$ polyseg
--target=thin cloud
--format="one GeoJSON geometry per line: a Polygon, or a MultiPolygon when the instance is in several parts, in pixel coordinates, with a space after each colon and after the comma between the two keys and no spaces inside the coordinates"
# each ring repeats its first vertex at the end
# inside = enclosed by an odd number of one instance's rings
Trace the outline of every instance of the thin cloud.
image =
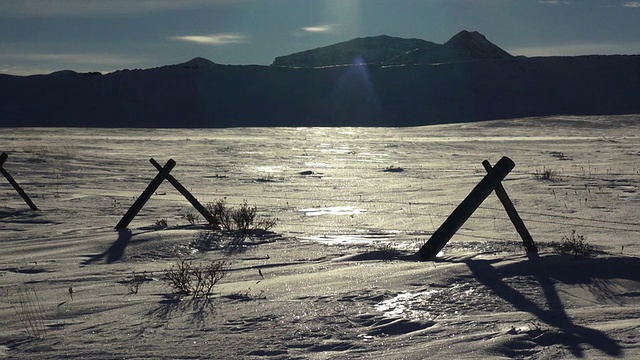
{"type": "Polygon", "coordinates": [[[302,30],[309,33],[327,33],[335,31],[338,26],[339,25],[333,24],[323,24],[319,25],[306,27],[303,27],[302,30]]]}
{"type": "Polygon", "coordinates": [[[632,2],[627,2],[622,5],[625,7],[636,8],[640,8],[640,2],[634,1],[632,2]]]}
{"type": "Polygon", "coordinates": [[[571,3],[569,1],[551,0],[540,0],[537,2],[545,4],[558,5],[566,5],[571,3]]]}
{"type": "Polygon", "coordinates": [[[170,39],[175,40],[207,45],[225,45],[232,44],[243,43],[247,41],[247,37],[244,35],[236,33],[220,33],[222,34],[200,35],[194,35],[178,36],[170,37],[170,39]]]}

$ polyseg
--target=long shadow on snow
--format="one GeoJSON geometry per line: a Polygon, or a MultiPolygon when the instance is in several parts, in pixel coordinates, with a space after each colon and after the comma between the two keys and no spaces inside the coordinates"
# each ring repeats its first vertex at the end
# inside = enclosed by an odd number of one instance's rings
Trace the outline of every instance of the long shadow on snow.
{"type": "Polygon", "coordinates": [[[552,339],[543,339],[540,345],[565,344],[576,357],[584,357],[584,350],[581,345],[588,344],[610,356],[620,357],[624,355],[620,345],[601,331],[574,324],[567,314],[557,291],[554,286],[554,282],[560,282],[568,284],[583,284],[587,286],[601,286],[599,282],[614,279],[625,279],[640,282],[640,273],[629,270],[636,269],[640,266],[640,259],[628,257],[598,258],[579,259],[571,256],[555,255],[541,257],[533,255],[527,260],[496,267],[491,265],[501,260],[479,260],[469,259],[464,261],[467,265],[477,280],[519,310],[528,312],[536,316],[540,320],[560,330],[563,334],[552,339]],[[542,308],[502,280],[516,276],[532,276],[538,281],[547,300],[548,310],[542,308]]]}
{"type": "Polygon", "coordinates": [[[118,230],[118,237],[116,241],[106,250],[102,253],[91,256],[91,257],[83,262],[84,265],[88,265],[99,261],[106,257],[106,263],[112,263],[122,258],[125,249],[130,242],[132,237],[131,230],[127,229],[118,230]]]}
{"type": "Polygon", "coordinates": [[[43,213],[35,211],[29,209],[17,210],[6,208],[2,208],[0,211],[0,222],[10,224],[10,223],[33,224],[60,224],[60,222],[53,221],[49,219],[43,218],[43,213]]]}
{"type": "Polygon", "coordinates": [[[158,308],[150,310],[147,314],[165,323],[170,320],[175,316],[180,317],[186,314],[193,323],[202,328],[206,326],[206,320],[209,315],[215,313],[216,309],[215,310],[213,299],[205,297],[203,298],[196,298],[180,296],[175,294],[160,294],[163,298],[158,308]]]}

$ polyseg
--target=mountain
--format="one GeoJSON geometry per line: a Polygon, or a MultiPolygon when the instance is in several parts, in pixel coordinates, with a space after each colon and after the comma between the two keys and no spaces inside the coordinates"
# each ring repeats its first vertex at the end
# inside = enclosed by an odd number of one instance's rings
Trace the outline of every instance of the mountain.
{"type": "Polygon", "coordinates": [[[356,62],[372,65],[382,65],[431,64],[490,59],[508,59],[513,57],[508,53],[489,41],[480,33],[463,30],[444,44],[440,44],[418,39],[403,39],[384,35],[375,37],[359,38],[328,46],[276,58],[271,66],[284,67],[300,67],[304,68],[346,65],[356,62]]]}
{"type": "Polygon", "coordinates": [[[384,63],[388,65],[425,64],[433,64],[492,59],[503,60],[514,57],[494,44],[487,40],[485,36],[477,32],[461,31],[444,44],[431,47],[422,48],[418,48],[396,57],[384,63]]]}
{"type": "Polygon", "coordinates": [[[508,59],[512,57],[511,55],[496,45],[487,40],[485,36],[476,31],[472,32],[463,30],[445,43],[443,47],[450,49],[457,52],[460,59],[465,60],[494,59],[508,59]]]}
{"type": "Polygon", "coordinates": [[[206,69],[214,67],[219,65],[207,59],[199,57],[197,57],[185,63],[174,65],[168,65],[169,68],[173,68],[194,69],[206,69]]]}
{"type": "Polygon", "coordinates": [[[340,65],[349,65],[355,62],[371,64],[381,64],[389,59],[394,58],[414,49],[436,46],[437,44],[427,41],[419,39],[406,39],[383,35],[374,37],[358,38],[328,46],[305,51],[285,56],[276,57],[271,66],[278,67],[322,67],[340,65]]]}
{"type": "MultiPolygon", "coordinates": [[[[458,60],[470,55],[474,61],[450,61],[434,64],[400,63],[396,66],[369,65],[365,66],[296,67],[220,65],[199,57],[185,63],[143,70],[122,70],[107,74],[61,71],[46,75],[22,76],[0,75],[0,126],[147,127],[160,128],[183,127],[304,126],[410,126],[563,114],[580,115],[640,114],[640,55],[620,56],[535,57],[531,58],[502,56],[477,60],[478,54],[500,54],[481,34],[461,33],[439,47],[454,50],[458,60]]],[[[380,54],[393,52],[385,48],[380,54]]]]}

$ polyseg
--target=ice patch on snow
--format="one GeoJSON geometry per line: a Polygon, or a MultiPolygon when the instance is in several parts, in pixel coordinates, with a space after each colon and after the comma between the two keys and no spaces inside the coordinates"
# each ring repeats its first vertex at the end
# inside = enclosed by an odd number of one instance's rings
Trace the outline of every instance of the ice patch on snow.
{"type": "Polygon", "coordinates": [[[335,207],[313,208],[308,208],[298,210],[305,213],[305,215],[310,216],[333,215],[356,215],[361,213],[366,212],[366,210],[349,206],[333,206],[335,207]]]}
{"type": "Polygon", "coordinates": [[[419,304],[424,302],[426,298],[438,293],[442,292],[442,290],[429,290],[415,293],[405,292],[397,295],[393,298],[380,302],[375,306],[376,310],[382,312],[385,316],[392,317],[403,317],[413,319],[425,318],[425,316],[430,317],[428,313],[415,309],[420,308],[419,304]]]}
{"type": "Polygon", "coordinates": [[[315,241],[323,244],[330,245],[369,245],[381,240],[390,240],[393,235],[385,234],[377,234],[355,235],[339,234],[337,235],[319,235],[315,236],[301,237],[301,239],[315,241]]]}

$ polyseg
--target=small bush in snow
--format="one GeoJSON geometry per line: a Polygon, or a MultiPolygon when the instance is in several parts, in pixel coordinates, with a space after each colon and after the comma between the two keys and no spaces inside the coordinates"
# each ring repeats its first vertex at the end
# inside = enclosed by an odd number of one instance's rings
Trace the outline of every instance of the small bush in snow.
{"type": "Polygon", "coordinates": [[[194,225],[198,223],[200,218],[199,215],[190,212],[185,215],[186,220],[192,225],[194,225]]]}
{"type": "Polygon", "coordinates": [[[566,236],[567,235],[563,236],[560,243],[554,243],[553,246],[557,252],[565,254],[572,254],[576,256],[591,256],[595,250],[593,246],[587,243],[585,236],[577,233],[576,230],[572,230],[570,235],[566,236]]]}
{"type": "Polygon", "coordinates": [[[166,228],[168,225],[167,220],[163,218],[158,220],[155,223],[155,227],[159,229],[164,228],[166,228]]]}
{"type": "Polygon", "coordinates": [[[535,174],[534,175],[536,179],[543,180],[554,181],[559,179],[558,175],[556,171],[545,167],[544,166],[542,170],[536,170],[535,174]]]}
{"type": "Polygon", "coordinates": [[[276,224],[276,220],[272,219],[262,219],[257,216],[257,208],[249,206],[246,200],[237,208],[227,206],[225,199],[220,199],[205,206],[214,218],[214,222],[210,224],[218,229],[241,233],[244,234],[252,231],[259,230],[270,231],[276,224]]]}
{"type": "Polygon", "coordinates": [[[214,287],[220,280],[226,276],[228,266],[227,262],[220,260],[201,265],[194,265],[190,259],[179,258],[175,266],[164,271],[164,281],[177,293],[183,295],[190,295],[195,298],[200,297],[209,297],[213,292],[214,287]]]}
{"type": "MultiPolygon", "coordinates": [[[[21,287],[19,286],[15,288],[15,294],[17,294],[17,302],[9,300],[9,303],[18,317],[19,320],[29,336],[33,338],[42,339],[46,337],[47,329],[44,322],[45,316],[42,303],[35,288],[33,287],[21,287]]],[[[11,294],[8,289],[4,297],[8,300],[11,294]]]]}

